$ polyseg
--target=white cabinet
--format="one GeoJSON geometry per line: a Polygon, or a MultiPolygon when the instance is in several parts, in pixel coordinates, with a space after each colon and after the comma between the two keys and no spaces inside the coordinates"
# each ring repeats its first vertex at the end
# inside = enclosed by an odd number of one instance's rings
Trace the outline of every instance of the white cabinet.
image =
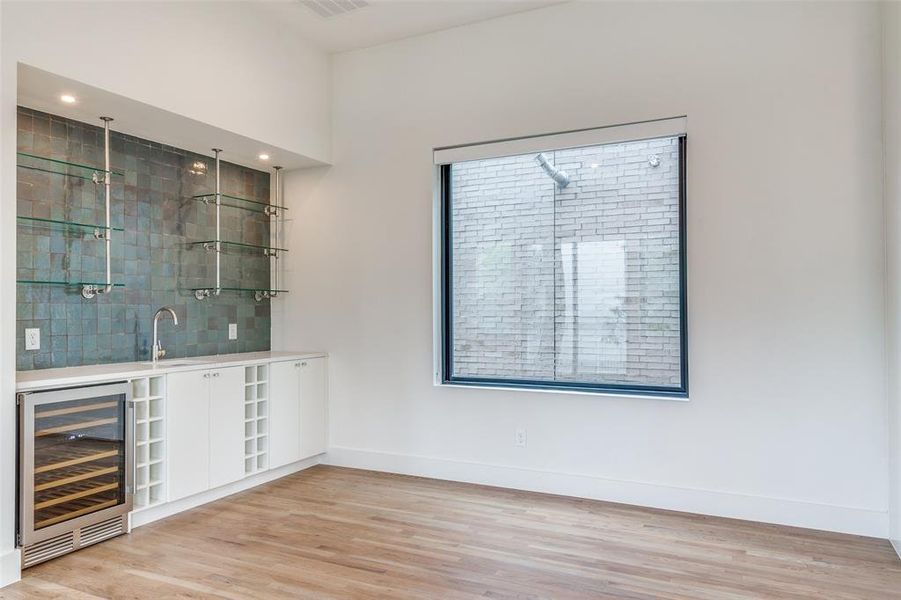
{"type": "Polygon", "coordinates": [[[314,358],[301,361],[300,390],[300,453],[302,459],[326,452],[327,446],[327,362],[325,358],[314,358]]]}
{"type": "MultiPolygon", "coordinates": [[[[167,374],[165,384],[165,427],[168,473],[168,500],[173,501],[231,483],[271,468],[283,466],[325,452],[327,447],[327,358],[319,357],[306,359],[173,373],[167,374]]],[[[151,409],[151,418],[163,417],[151,409]]]]}
{"type": "Polygon", "coordinates": [[[271,416],[270,421],[270,468],[276,468],[326,451],[327,443],[327,363],[324,357],[272,363],[270,369],[271,388],[270,393],[271,416]]]}
{"type": "Polygon", "coordinates": [[[269,464],[272,469],[300,460],[300,404],[299,400],[300,388],[300,361],[276,362],[270,365],[270,431],[269,464]]]}
{"type": "Polygon", "coordinates": [[[173,501],[209,489],[210,433],[209,371],[192,371],[168,374],[167,379],[167,418],[169,473],[169,500],[173,501]]]}
{"type": "Polygon", "coordinates": [[[209,486],[213,488],[239,480],[244,476],[244,367],[231,367],[210,371],[209,386],[210,394],[209,445],[210,459],[209,486]]]}
{"type": "Polygon", "coordinates": [[[230,367],[220,369],[172,373],[167,376],[167,420],[169,455],[169,501],[176,500],[243,478],[244,418],[243,367],[230,367]]]}

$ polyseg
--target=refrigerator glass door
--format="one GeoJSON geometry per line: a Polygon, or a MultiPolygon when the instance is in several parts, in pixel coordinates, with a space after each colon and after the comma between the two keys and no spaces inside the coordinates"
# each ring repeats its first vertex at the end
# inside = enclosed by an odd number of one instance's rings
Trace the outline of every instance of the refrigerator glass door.
{"type": "Polygon", "coordinates": [[[29,544],[54,536],[61,532],[128,511],[131,507],[131,420],[127,384],[113,384],[100,386],[24,394],[20,396],[22,457],[20,474],[23,544],[29,544]]]}

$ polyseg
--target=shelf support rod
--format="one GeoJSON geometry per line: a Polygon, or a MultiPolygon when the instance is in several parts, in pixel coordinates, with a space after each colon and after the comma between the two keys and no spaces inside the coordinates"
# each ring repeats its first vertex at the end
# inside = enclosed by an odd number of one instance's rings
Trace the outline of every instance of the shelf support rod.
{"type": "MultiPolygon", "coordinates": [[[[216,254],[216,280],[214,289],[207,288],[194,290],[194,295],[197,300],[203,300],[213,295],[218,297],[222,292],[221,281],[221,205],[220,159],[219,155],[223,150],[218,148],[213,148],[215,163],[215,187],[216,209],[216,235],[214,243],[214,247],[216,254]]],[[[205,243],[204,248],[209,248],[205,243]]]]}
{"type": "Polygon", "coordinates": [[[104,174],[103,179],[105,202],[105,227],[103,236],[105,251],[105,286],[85,285],[82,290],[82,296],[87,299],[93,298],[98,293],[110,293],[113,288],[112,284],[111,267],[111,175],[110,148],[110,123],[114,119],[106,116],[100,117],[104,124],[104,174]]]}
{"type": "Polygon", "coordinates": [[[215,159],[215,181],[216,203],[216,288],[214,294],[218,297],[221,292],[221,204],[220,159],[219,154],[223,149],[213,148],[215,159]]]}
{"type": "MultiPolygon", "coordinates": [[[[274,177],[275,193],[275,215],[274,226],[275,232],[274,241],[275,239],[274,248],[280,248],[279,237],[279,231],[282,220],[282,210],[278,207],[282,206],[280,201],[281,197],[280,172],[283,167],[279,166],[274,166],[275,173],[274,177]]],[[[278,295],[279,283],[279,251],[273,252],[274,260],[274,275],[273,290],[269,296],[273,298],[278,295]]]]}

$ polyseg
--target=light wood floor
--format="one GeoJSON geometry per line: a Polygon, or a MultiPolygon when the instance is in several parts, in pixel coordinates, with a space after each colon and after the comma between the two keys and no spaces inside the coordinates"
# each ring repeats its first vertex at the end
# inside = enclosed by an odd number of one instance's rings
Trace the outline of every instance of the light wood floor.
{"type": "Polygon", "coordinates": [[[138,529],[132,533],[25,571],[23,581],[0,591],[0,597],[9,599],[182,598],[318,598],[515,599],[551,598],[736,600],[741,599],[901,599],[901,564],[886,541],[454,483],[328,467],[315,468],[138,529]]]}

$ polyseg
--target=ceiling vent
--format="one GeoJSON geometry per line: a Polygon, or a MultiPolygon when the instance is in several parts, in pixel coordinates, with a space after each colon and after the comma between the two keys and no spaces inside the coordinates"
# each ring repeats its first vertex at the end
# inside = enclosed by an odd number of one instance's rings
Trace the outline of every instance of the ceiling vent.
{"type": "Polygon", "coordinates": [[[303,4],[323,18],[329,18],[349,13],[365,7],[370,4],[364,0],[301,0],[303,4]]]}

